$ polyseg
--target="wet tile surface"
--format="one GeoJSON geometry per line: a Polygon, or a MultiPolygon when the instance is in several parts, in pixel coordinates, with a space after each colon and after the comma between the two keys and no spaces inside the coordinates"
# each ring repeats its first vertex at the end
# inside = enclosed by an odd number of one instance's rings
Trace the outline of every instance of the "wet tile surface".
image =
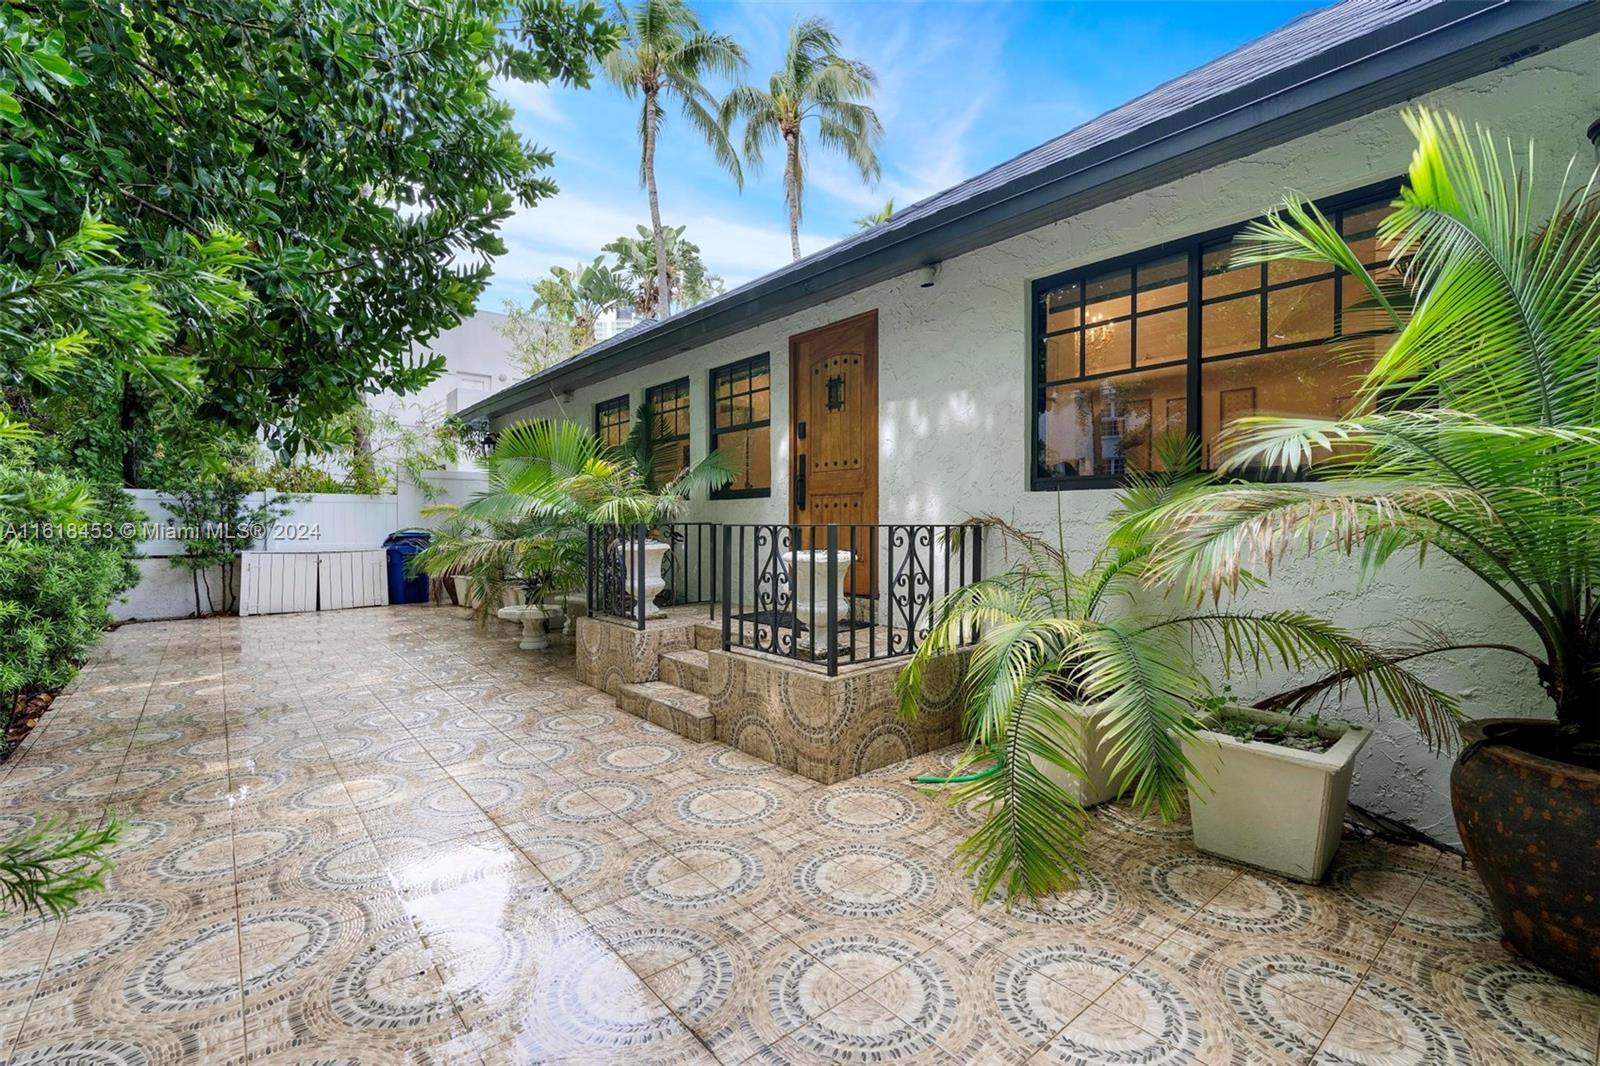
{"type": "Polygon", "coordinates": [[[976,906],[949,856],[973,818],[907,781],[955,758],[949,750],[826,788],[716,743],[695,744],[619,711],[610,697],[576,682],[570,652],[521,653],[509,631],[482,632],[448,609],[390,608],[324,614],[133,625],[117,629],[0,777],[0,833],[24,829],[41,817],[120,818],[127,826],[108,885],[63,923],[18,915],[0,923],[0,1048],[13,1063],[788,1063],[843,1062],[1434,1066],[1438,1064],[1597,1063],[1600,1000],[1507,955],[1473,873],[1431,852],[1347,841],[1326,884],[1301,886],[1194,852],[1185,825],[1165,826],[1112,806],[1093,818],[1089,873],[1075,890],[1035,906],[976,906]]]}

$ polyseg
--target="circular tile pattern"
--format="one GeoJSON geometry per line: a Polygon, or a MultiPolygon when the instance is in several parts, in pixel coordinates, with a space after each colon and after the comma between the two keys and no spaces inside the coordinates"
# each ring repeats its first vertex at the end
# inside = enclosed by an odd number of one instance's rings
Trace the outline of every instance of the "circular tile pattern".
{"type": "Polygon", "coordinates": [[[542,807],[544,814],[560,822],[580,824],[602,821],[618,815],[625,815],[642,808],[649,803],[649,792],[642,787],[626,782],[606,781],[571,787],[557,792],[546,799],[542,807]]]}
{"type": "Polygon", "coordinates": [[[78,1040],[65,1043],[38,1048],[11,1060],[11,1066],[132,1066],[149,1066],[149,1059],[144,1050],[135,1045],[115,1040],[78,1040]]]}
{"type": "Polygon", "coordinates": [[[763,776],[774,772],[774,764],[731,747],[714,752],[705,759],[706,765],[719,772],[741,776],[763,776]]]}
{"type": "MultiPolygon", "coordinates": [[[[1004,914],[1011,919],[1031,924],[1050,925],[1090,925],[1101,921],[1113,914],[1119,906],[1121,897],[1114,883],[1091,868],[1079,871],[1079,880],[1074,888],[1058,892],[1040,901],[1018,900],[1004,914]]],[[[998,897],[992,897],[986,906],[999,908],[998,897]]]]}
{"type": "Polygon", "coordinates": [[[931,1048],[954,1023],[957,1005],[955,989],[947,974],[917,947],[892,939],[865,934],[832,938],[806,945],[806,951],[784,958],[770,975],[766,991],[768,1008],[776,1022],[815,1053],[830,1059],[854,1061],[882,1061],[916,1055],[931,1048]],[[895,1024],[884,1025],[881,1016],[868,1025],[856,1026],[847,1012],[828,1012],[840,994],[838,973],[885,973],[892,976],[873,986],[895,1016],[895,1024]],[[824,998],[819,994],[826,988],[834,994],[824,998]]]}
{"type": "Polygon", "coordinates": [[[1308,1055],[1321,1044],[1321,1053],[1331,1063],[1377,1063],[1365,1048],[1340,1045],[1337,1030],[1324,1041],[1320,1030],[1297,1021],[1296,1012],[1280,1009],[1286,1001],[1323,1002],[1353,992],[1343,1014],[1360,1023],[1350,1028],[1351,1034],[1380,1033],[1387,1047],[1403,1046],[1403,1052],[1381,1058],[1385,1066],[1450,1066],[1474,1061],[1460,1038],[1436,1013],[1416,1002],[1416,997],[1369,974],[1364,980],[1360,974],[1329,961],[1290,955],[1258,956],[1228,971],[1223,982],[1227,1000],[1247,1026],[1267,1044],[1292,1055],[1308,1055]]]}
{"type": "Polygon", "coordinates": [[[552,1022],[569,1039],[587,1048],[636,1048],[670,1036],[680,1024],[639,981],[622,979],[618,961],[611,952],[592,950],[585,934],[580,934],[569,947],[558,944],[553,957],[568,959],[569,963],[556,969],[545,993],[545,1007],[552,1022]]]}
{"type": "Polygon", "coordinates": [[[635,863],[624,876],[630,893],[675,910],[696,910],[732,901],[766,879],[766,868],[758,856],[739,847],[718,841],[691,841],[676,845],[667,852],[635,863]],[[683,867],[695,870],[695,875],[685,875],[683,867]]]}
{"type": "Polygon", "coordinates": [[[258,957],[253,957],[251,969],[243,976],[246,993],[272,987],[319,959],[333,942],[339,919],[321,912],[306,910],[254,916],[237,925],[231,920],[207,924],[184,937],[167,944],[132,970],[122,982],[123,998],[139,1012],[182,1011],[216,1006],[236,1000],[240,992],[240,943],[247,927],[264,934],[268,929],[275,938],[258,957]]]}
{"type": "Polygon", "coordinates": [[[642,743],[624,745],[608,748],[598,757],[597,762],[608,770],[623,772],[651,772],[673,764],[682,758],[682,750],[665,744],[642,743]]]}
{"type": "Polygon", "coordinates": [[[1217,893],[1220,888],[1236,876],[1237,870],[1201,855],[1180,854],[1150,863],[1144,872],[1146,882],[1157,897],[1178,911],[1193,912],[1205,906],[1217,893]]]}
{"type": "Polygon", "coordinates": [[[71,910],[72,935],[63,941],[57,937],[60,922],[47,916],[34,917],[7,928],[0,935],[0,989],[25,988],[39,981],[42,962],[48,953],[47,981],[60,980],[133,947],[157,928],[168,911],[159,901],[126,898],[86,902],[71,910]],[[22,964],[7,965],[12,960],[22,960],[22,964]]]}
{"type": "MultiPolygon", "coordinates": [[[[386,874],[377,853],[363,836],[330,846],[302,869],[301,878],[309,888],[332,892],[382,883],[386,880],[386,874]]],[[[380,842],[388,840],[404,841],[410,839],[401,834],[394,834],[389,837],[379,837],[380,842]]]]}
{"type": "Polygon", "coordinates": [[[917,808],[909,799],[891,790],[872,786],[852,785],[829,787],[810,803],[810,813],[819,821],[833,828],[856,833],[887,833],[910,827],[917,819],[917,808]]]}
{"type": "Polygon", "coordinates": [[[1476,942],[1494,942],[1502,936],[1498,922],[1477,893],[1443,880],[1431,878],[1422,870],[1356,863],[1338,868],[1331,878],[1332,883],[1343,890],[1340,897],[1360,909],[1387,921],[1398,921],[1402,927],[1435,937],[1476,942]]]}
{"type": "Polygon", "coordinates": [[[557,888],[569,888],[586,883],[604,863],[605,851],[593,842],[573,837],[543,836],[518,840],[518,844],[529,853],[535,855],[549,853],[550,857],[537,860],[538,870],[557,888]]]}
{"type": "Polygon", "coordinates": [[[1030,1044],[1042,1044],[1064,1028],[1081,1007],[1084,1000],[1067,991],[1055,978],[1088,972],[1088,984],[1109,984],[1126,968],[1126,960],[1111,961],[1074,948],[1054,947],[1027,950],[1005,960],[993,977],[993,1001],[1005,1023],[1030,1044]]]}
{"type": "MultiPolygon", "coordinates": [[[[109,772],[63,781],[48,793],[50,798],[63,803],[103,800],[107,798],[126,795],[148,789],[156,788],[177,778],[177,771],[169,767],[125,767],[121,773],[109,772]]],[[[225,784],[225,774],[221,779],[225,784]]]]}
{"type": "Polygon", "coordinates": [[[764,820],[779,808],[781,799],[773,789],[756,784],[723,783],[697,787],[681,796],[674,805],[675,812],[684,822],[715,828],[733,828],[755,824],[764,820]]]}
{"type": "Polygon", "coordinates": [[[1312,907],[1310,901],[1293,888],[1281,882],[1246,873],[1238,877],[1225,892],[1212,900],[1196,915],[1200,921],[1233,931],[1252,934],[1284,933],[1304,928],[1312,920],[1312,907]]]}
{"type": "Polygon", "coordinates": [[[812,899],[829,912],[848,917],[885,917],[903,913],[925,903],[932,897],[938,882],[934,872],[924,863],[893,848],[864,844],[851,844],[826,848],[799,862],[792,872],[791,881],[803,898],[812,899]]]}
{"type": "MultiPolygon", "coordinates": [[[[602,730],[612,722],[608,715],[594,712],[570,712],[549,717],[540,721],[538,728],[545,732],[567,734],[587,734],[602,730]]],[[[603,700],[611,699],[602,695],[603,700]]]]}
{"type": "Polygon", "coordinates": [[[345,1024],[360,1029],[395,1031],[430,1026],[453,1017],[455,1013],[448,996],[433,983],[403,980],[413,974],[418,964],[415,935],[407,931],[397,931],[384,937],[368,951],[358,956],[334,977],[330,997],[333,1013],[345,1024]]]}
{"type": "Polygon", "coordinates": [[[520,740],[521,749],[547,765],[555,765],[570,759],[577,748],[571,741],[553,737],[528,737],[520,740]]]}
{"type": "Polygon", "coordinates": [[[309,840],[309,833],[302,828],[288,825],[262,825],[231,831],[214,832],[167,852],[149,867],[151,873],[161,880],[182,883],[234,878],[236,870],[239,877],[273,866],[284,856],[293,852],[309,840]]]}
{"type": "Polygon", "coordinates": [[[1474,968],[1464,976],[1464,993],[1481,1018],[1509,1035],[1541,1063],[1588,1066],[1592,1052],[1590,1041],[1600,1013],[1595,997],[1546,972],[1512,964],[1493,963],[1474,968]]]}

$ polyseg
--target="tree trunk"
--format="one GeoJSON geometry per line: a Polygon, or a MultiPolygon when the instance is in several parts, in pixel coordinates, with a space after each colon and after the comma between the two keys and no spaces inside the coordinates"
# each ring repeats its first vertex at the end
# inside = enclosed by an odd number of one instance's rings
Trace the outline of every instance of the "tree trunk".
{"type": "Polygon", "coordinates": [[[799,156],[798,135],[785,132],[786,154],[785,191],[788,210],[792,257],[795,261],[801,258],[801,252],[798,234],[798,229],[801,211],[798,169],[799,165],[799,156]]]}
{"type": "Polygon", "coordinates": [[[378,491],[376,464],[368,431],[362,420],[365,415],[364,411],[357,416],[352,426],[352,453],[351,474],[352,488],[359,492],[373,493],[378,491]]]}
{"type": "Polygon", "coordinates": [[[661,218],[654,165],[656,141],[657,101],[655,90],[647,89],[644,96],[645,117],[643,155],[643,168],[650,212],[656,260],[656,284],[651,317],[663,318],[670,313],[671,300],[668,284],[664,230],[661,218]]]}
{"type": "Polygon", "coordinates": [[[195,605],[195,618],[199,619],[202,617],[200,601],[199,576],[198,570],[191,569],[191,574],[195,605]]]}
{"type": "Polygon", "coordinates": [[[132,382],[124,373],[121,377],[121,393],[119,407],[119,430],[122,442],[122,454],[121,465],[124,488],[140,488],[140,474],[136,442],[134,436],[137,423],[137,414],[132,382]]]}

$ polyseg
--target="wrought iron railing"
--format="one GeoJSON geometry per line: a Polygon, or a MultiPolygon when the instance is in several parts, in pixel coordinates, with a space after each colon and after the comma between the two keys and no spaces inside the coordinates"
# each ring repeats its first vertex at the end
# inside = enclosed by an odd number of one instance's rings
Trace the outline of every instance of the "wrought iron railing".
{"type": "Polygon", "coordinates": [[[708,617],[714,618],[719,598],[717,524],[704,522],[589,526],[587,554],[587,600],[590,615],[621,618],[642,629],[650,617],[660,617],[668,607],[707,604],[708,617]]]}
{"type": "MultiPolygon", "coordinates": [[[[976,525],[896,524],[726,524],[721,527],[722,642],[725,649],[742,648],[824,666],[831,676],[842,666],[910,655],[938,621],[938,604],[946,594],[982,578],[982,529],[976,525]]],[[[963,630],[957,637],[965,644],[978,636],[963,630]]]]}

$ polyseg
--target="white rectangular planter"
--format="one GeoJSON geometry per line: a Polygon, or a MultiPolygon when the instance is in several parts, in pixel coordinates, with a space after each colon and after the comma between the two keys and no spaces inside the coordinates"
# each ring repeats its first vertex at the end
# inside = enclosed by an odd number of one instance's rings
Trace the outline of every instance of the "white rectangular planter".
{"type": "MultiPolygon", "coordinates": [[[[1340,723],[1324,725],[1324,735],[1340,738],[1324,753],[1302,751],[1262,741],[1244,742],[1229,735],[1203,730],[1183,747],[1199,778],[1189,791],[1194,843],[1201,850],[1302,881],[1315,882],[1321,880],[1340,843],[1355,756],[1370,736],[1370,730],[1340,723]]],[[[1252,711],[1236,711],[1265,724],[1292,722],[1288,716],[1252,711]]]]}
{"type": "Polygon", "coordinates": [[[1081,736],[1062,735],[1059,740],[1061,747],[1071,750],[1081,742],[1083,750],[1076,752],[1085,776],[1081,778],[1068,773],[1055,765],[1033,758],[1034,766],[1048,778],[1075,798],[1085,808],[1092,807],[1116,798],[1122,791],[1125,783],[1121,777],[1113,774],[1100,714],[1096,713],[1088,717],[1081,730],[1081,736]]]}

